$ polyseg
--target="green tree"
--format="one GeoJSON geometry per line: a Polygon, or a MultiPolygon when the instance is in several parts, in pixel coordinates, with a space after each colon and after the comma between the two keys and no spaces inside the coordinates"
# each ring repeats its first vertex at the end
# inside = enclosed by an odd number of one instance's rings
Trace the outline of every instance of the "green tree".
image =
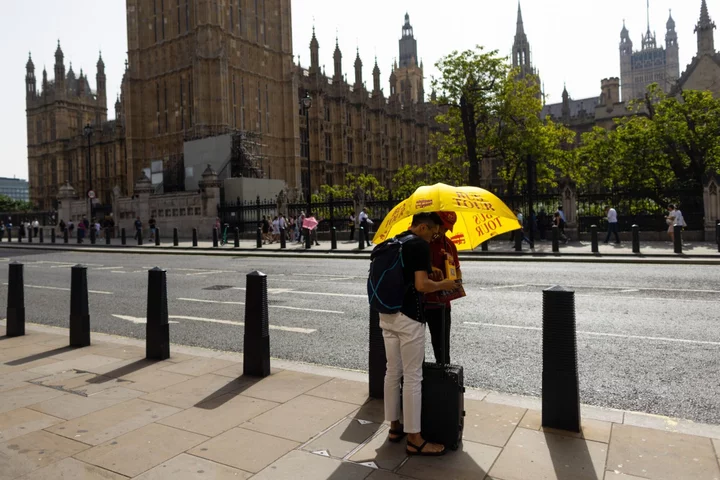
{"type": "Polygon", "coordinates": [[[480,167],[483,162],[499,165],[497,174],[504,180],[507,190],[512,194],[526,185],[526,158],[531,155],[535,159],[539,185],[556,186],[557,170],[575,168],[576,157],[570,148],[576,135],[564,126],[539,118],[542,108],[541,95],[538,79],[531,75],[518,79],[516,70],[511,69],[506,58],[500,57],[497,51],[485,52],[481,46],[473,50],[451,53],[436,64],[442,75],[433,81],[433,87],[441,93],[437,103],[448,109],[436,119],[447,126],[447,131],[437,135],[437,145],[441,154],[451,158],[465,157],[468,168],[468,184],[478,186],[481,182],[480,167]]]}
{"type": "Polygon", "coordinates": [[[466,166],[459,161],[451,158],[443,157],[442,151],[439,159],[428,166],[422,167],[415,165],[406,165],[400,168],[393,177],[393,194],[396,198],[403,199],[409,197],[418,188],[424,185],[432,185],[438,183],[443,183],[456,186],[465,184],[467,176],[466,170],[466,166]]]}
{"type": "Polygon", "coordinates": [[[380,184],[376,177],[370,174],[364,174],[356,175],[348,173],[345,178],[345,183],[342,185],[322,185],[319,195],[313,195],[313,202],[320,202],[327,201],[331,195],[335,199],[352,199],[354,212],[358,212],[364,208],[367,200],[387,200],[389,196],[388,190],[380,184]]]}
{"type": "Polygon", "coordinates": [[[14,200],[6,195],[0,195],[0,211],[5,212],[23,212],[30,211],[34,209],[33,205],[29,202],[19,201],[14,200]]]}

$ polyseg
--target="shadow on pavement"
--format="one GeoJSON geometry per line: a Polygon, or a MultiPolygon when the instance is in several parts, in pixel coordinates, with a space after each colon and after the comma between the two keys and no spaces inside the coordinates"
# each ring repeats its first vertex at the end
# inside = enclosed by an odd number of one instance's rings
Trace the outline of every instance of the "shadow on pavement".
{"type": "Polygon", "coordinates": [[[159,361],[153,360],[141,359],[112,371],[110,371],[102,375],[89,380],[88,383],[99,384],[113,380],[135,372],[159,362],[159,361]]]}
{"type": "MultiPolygon", "coordinates": [[[[557,480],[601,480],[596,474],[590,453],[587,447],[586,439],[582,438],[578,439],[567,437],[552,433],[544,433],[545,441],[552,460],[553,466],[557,480]]],[[[604,470],[604,460],[601,468],[604,470]]]]}
{"type": "Polygon", "coordinates": [[[197,408],[212,410],[221,406],[237,396],[262,379],[261,378],[244,376],[244,375],[234,379],[227,379],[230,381],[227,384],[206,397],[193,406],[197,408]]]}
{"type": "Polygon", "coordinates": [[[32,355],[30,356],[14,360],[4,363],[9,366],[14,366],[21,365],[35,361],[43,359],[66,352],[74,350],[76,348],[66,346],[32,355]]]}

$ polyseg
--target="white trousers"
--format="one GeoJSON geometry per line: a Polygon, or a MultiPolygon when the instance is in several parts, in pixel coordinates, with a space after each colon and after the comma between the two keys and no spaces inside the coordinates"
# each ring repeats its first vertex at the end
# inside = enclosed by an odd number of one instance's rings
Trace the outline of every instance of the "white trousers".
{"type": "Polygon", "coordinates": [[[425,354],[425,325],[409,318],[401,313],[395,314],[380,314],[380,326],[383,330],[383,335],[387,361],[387,368],[384,384],[384,397],[385,419],[392,422],[400,419],[402,414],[405,433],[421,433],[421,413],[422,397],[421,393],[422,379],[422,366],[425,354]],[[403,377],[403,392],[401,409],[400,388],[403,377]]]}

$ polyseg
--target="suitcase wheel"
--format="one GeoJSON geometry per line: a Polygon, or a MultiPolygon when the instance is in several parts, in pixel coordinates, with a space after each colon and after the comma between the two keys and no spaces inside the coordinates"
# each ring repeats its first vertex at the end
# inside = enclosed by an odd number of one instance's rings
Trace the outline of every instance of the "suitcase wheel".
{"type": "Polygon", "coordinates": [[[466,415],[466,411],[463,410],[462,415],[464,418],[466,415]]]}

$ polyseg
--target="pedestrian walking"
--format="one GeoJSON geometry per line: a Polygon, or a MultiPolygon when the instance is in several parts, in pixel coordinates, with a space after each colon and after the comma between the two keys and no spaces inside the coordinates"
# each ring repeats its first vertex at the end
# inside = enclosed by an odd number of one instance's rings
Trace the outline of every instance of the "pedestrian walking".
{"type": "Polygon", "coordinates": [[[366,246],[371,246],[369,229],[373,222],[369,217],[367,213],[365,208],[363,208],[358,216],[361,229],[360,234],[364,236],[364,241],[366,242],[366,246]]]}
{"type": "Polygon", "coordinates": [[[672,242],[674,242],[674,227],[677,225],[681,227],[686,227],[687,225],[685,221],[682,213],[679,208],[672,204],[668,205],[668,210],[669,214],[666,217],[666,222],[668,225],[668,234],[672,242]]]}
{"type": "Polygon", "coordinates": [[[614,235],[616,240],[615,244],[620,244],[618,229],[618,223],[617,212],[615,209],[608,206],[603,207],[607,217],[608,229],[606,237],[604,243],[608,245],[612,233],[614,235]]]}
{"type": "Polygon", "coordinates": [[[349,222],[348,224],[350,232],[349,236],[349,240],[350,242],[354,241],[354,236],[356,225],[355,211],[352,211],[349,216],[348,220],[349,222]]]}
{"type": "Polygon", "coordinates": [[[136,240],[141,236],[142,232],[142,223],[140,219],[140,217],[137,217],[134,223],[135,231],[134,239],[136,240]]]}

